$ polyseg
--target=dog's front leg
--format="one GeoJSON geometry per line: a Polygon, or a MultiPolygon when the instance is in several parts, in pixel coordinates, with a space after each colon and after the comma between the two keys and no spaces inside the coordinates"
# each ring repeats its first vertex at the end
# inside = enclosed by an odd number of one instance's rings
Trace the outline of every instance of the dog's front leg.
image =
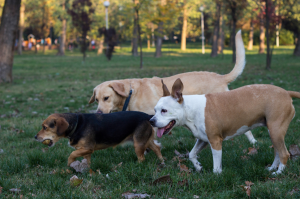
{"type": "Polygon", "coordinates": [[[75,161],[76,161],[77,156],[78,157],[87,156],[91,154],[92,154],[93,151],[92,150],[84,149],[79,149],[77,150],[72,152],[69,157],[68,160],[68,165],[69,167],[71,163],[75,161]]]}
{"type": "Polygon", "coordinates": [[[222,145],[220,150],[216,150],[220,147],[216,147],[211,144],[211,148],[213,157],[213,163],[214,167],[213,171],[214,173],[218,173],[218,174],[222,172],[222,145]],[[217,149],[214,149],[215,148],[217,149]]]}
{"type": "Polygon", "coordinates": [[[195,168],[197,172],[200,172],[202,169],[201,163],[197,161],[197,155],[208,143],[201,140],[197,139],[196,143],[193,148],[189,154],[189,158],[192,163],[193,163],[195,168]]]}

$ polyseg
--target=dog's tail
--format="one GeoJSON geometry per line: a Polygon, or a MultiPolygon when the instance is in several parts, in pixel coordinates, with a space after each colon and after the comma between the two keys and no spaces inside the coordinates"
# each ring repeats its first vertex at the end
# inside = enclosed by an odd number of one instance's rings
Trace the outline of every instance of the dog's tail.
{"type": "Polygon", "coordinates": [[[300,93],[299,92],[291,91],[287,91],[292,98],[299,98],[300,100],[300,93]]]}
{"type": "Polygon", "coordinates": [[[226,82],[228,83],[232,82],[243,72],[245,64],[245,50],[242,38],[241,31],[242,30],[239,30],[236,35],[235,39],[236,47],[236,63],[232,71],[228,74],[224,75],[226,82]]]}

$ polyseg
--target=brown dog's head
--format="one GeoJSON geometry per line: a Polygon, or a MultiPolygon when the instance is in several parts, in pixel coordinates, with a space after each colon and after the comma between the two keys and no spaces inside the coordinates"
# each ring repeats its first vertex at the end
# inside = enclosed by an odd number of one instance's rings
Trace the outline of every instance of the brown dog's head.
{"type": "Polygon", "coordinates": [[[98,103],[97,112],[104,113],[110,113],[116,111],[121,111],[123,106],[123,104],[126,98],[129,94],[130,86],[125,85],[123,82],[119,81],[108,81],[110,82],[105,82],[99,85],[94,88],[93,94],[89,102],[89,104],[93,103],[95,101],[98,103]]]}
{"type": "Polygon", "coordinates": [[[51,147],[60,139],[67,136],[65,134],[69,126],[69,124],[66,120],[65,118],[58,114],[52,114],[45,120],[44,121],[42,125],[42,129],[39,131],[35,137],[36,140],[40,142],[47,143],[48,146],[51,147]]]}

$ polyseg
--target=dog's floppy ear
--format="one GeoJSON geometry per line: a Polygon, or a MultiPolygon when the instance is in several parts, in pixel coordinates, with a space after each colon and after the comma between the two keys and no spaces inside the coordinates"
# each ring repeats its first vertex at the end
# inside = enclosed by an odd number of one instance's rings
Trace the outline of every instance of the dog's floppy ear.
{"type": "Polygon", "coordinates": [[[62,117],[58,117],[58,118],[54,120],[54,124],[56,125],[57,129],[57,133],[59,136],[63,135],[64,132],[68,129],[69,125],[69,124],[66,120],[66,119],[62,117]]]}
{"type": "Polygon", "coordinates": [[[95,92],[95,88],[93,91],[93,94],[89,101],[89,104],[93,103],[95,101],[95,97],[96,93],[95,92]]]}
{"type": "Polygon", "coordinates": [[[166,85],[164,84],[162,79],[161,78],[163,92],[163,97],[168,96],[170,96],[170,93],[166,85]]]}
{"type": "Polygon", "coordinates": [[[110,86],[115,92],[124,97],[128,97],[128,95],[125,91],[125,85],[123,83],[117,82],[113,82],[109,84],[111,85],[110,86]]]}
{"type": "Polygon", "coordinates": [[[180,105],[183,101],[182,93],[183,89],[183,84],[180,78],[178,78],[174,83],[172,89],[171,97],[172,96],[175,100],[176,98],[179,104],[180,102],[180,105]]]}

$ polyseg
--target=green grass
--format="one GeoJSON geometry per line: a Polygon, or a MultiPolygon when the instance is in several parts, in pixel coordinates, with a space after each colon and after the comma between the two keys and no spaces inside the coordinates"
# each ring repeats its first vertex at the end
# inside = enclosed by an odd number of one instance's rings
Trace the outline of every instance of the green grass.
{"type": "MultiPolygon", "coordinates": [[[[159,162],[153,151],[147,155],[145,162],[139,164],[132,146],[119,147],[95,152],[92,156],[92,170],[101,170],[101,175],[78,174],[67,166],[67,159],[72,150],[67,144],[66,138],[60,141],[53,147],[48,149],[40,143],[34,141],[34,135],[40,130],[42,121],[51,113],[60,112],[81,112],[86,113],[96,109],[96,104],[88,104],[94,87],[104,81],[115,79],[148,77],[157,76],[162,77],[190,71],[209,71],[225,74],[232,70],[230,49],[224,49],[224,57],[210,58],[208,49],[205,55],[201,54],[200,45],[189,44],[188,50],[183,52],[179,50],[179,45],[169,45],[163,49],[163,57],[157,59],[153,58],[154,49],[144,49],[144,68],[139,70],[139,58],[130,56],[130,47],[121,47],[109,63],[104,56],[96,56],[96,52],[89,52],[85,63],[82,63],[82,56],[77,52],[68,52],[64,58],[55,56],[56,51],[47,51],[45,55],[41,53],[36,55],[32,52],[26,52],[21,56],[15,55],[13,71],[14,80],[12,84],[0,85],[0,149],[5,150],[0,155],[0,185],[3,189],[0,198],[21,198],[8,190],[12,188],[20,188],[22,196],[29,198],[46,198],[121,198],[122,193],[136,189],[138,193],[147,193],[153,198],[192,198],[195,194],[203,198],[247,198],[246,194],[239,185],[245,185],[245,181],[253,181],[251,197],[256,198],[300,198],[300,158],[295,161],[289,160],[288,165],[283,175],[275,177],[264,168],[273,162],[273,150],[268,147],[272,145],[266,128],[259,128],[253,131],[254,136],[259,142],[258,154],[250,156],[242,151],[251,146],[245,136],[241,136],[223,143],[223,172],[220,176],[212,173],[213,165],[211,151],[208,147],[201,152],[198,159],[204,167],[203,172],[197,173],[189,160],[180,162],[193,170],[189,175],[180,175],[178,160],[174,159],[174,150],[184,153],[191,150],[196,141],[190,132],[183,128],[176,128],[171,136],[165,136],[159,140],[163,145],[162,153],[166,160],[166,166],[162,168],[158,167],[159,162]],[[154,180],[169,173],[174,184],[150,185],[154,180]],[[69,180],[74,174],[83,179],[83,183],[75,188],[70,186],[69,180]],[[176,183],[188,179],[188,186],[182,186],[176,183]],[[121,162],[123,162],[116,172],[111,170],[121,162]],[[240,158],[246,155],[248,159],[240,158]],[[297,190],[291,195],[291,190],[297,190]],[[68,168],[72,173],[66,172],[68,168]],[[50,174],[55,170],[56,174],[50,174]]],[[[293,46],[284,46],[279,48],[275,48],[272,63],[272,70],[265,71],[265,55],[257,55],[257,49],[246,52],[247,64],[243,73],[238,79],[228,86],[232,89],[245,85],[257,83],[273,84],[288,90],[300,91],[300,59],[292,56],[293,46]]],[[[285,139],[287,147],[293,144],[300,145],[300,99],[294,99],[296,115],[291,123],[285,139]]]]}

